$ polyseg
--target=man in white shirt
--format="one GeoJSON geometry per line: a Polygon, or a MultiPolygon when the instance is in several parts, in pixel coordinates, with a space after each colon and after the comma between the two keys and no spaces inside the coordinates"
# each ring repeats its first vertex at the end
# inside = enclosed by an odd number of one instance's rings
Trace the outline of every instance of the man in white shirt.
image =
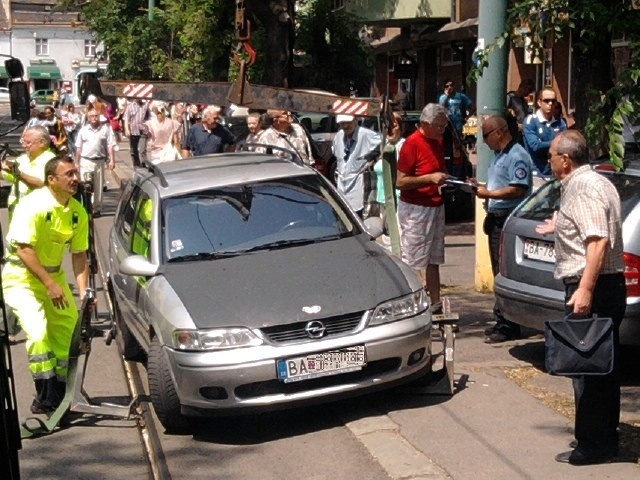
{"type": "Polygon", "coordinates": [[[116,141],[112,130],[108,124],[100,122],[100,113],[96,110],[88,110],[87,117],[88,123],[79,130],[76,140],[76,153],[75,157],[76,163],[79,167],[82,181],[93,180],[93,216],[100,216],[102,207],[105,163],[112,171],[115,167],[115,151],[116,141]]]}

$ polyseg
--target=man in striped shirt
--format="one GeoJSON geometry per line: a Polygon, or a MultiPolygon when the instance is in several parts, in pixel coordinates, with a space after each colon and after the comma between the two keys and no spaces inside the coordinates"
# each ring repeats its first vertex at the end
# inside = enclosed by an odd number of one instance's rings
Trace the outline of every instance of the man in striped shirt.
{"type": "MultiPolygon", "coordinates": [[[[588,166],[588,149],[584,137],[578,131],[568,130],[559,133],[552,142],[548,154],[548,160],[552,173],[562,184],[562,198],[559,210],[553,219],[535,229],[542,234],[555,233],[556,268],[555,277],[563,280],[565,287],[565,314],[577,319],[595,316],[612,318],[614,324],[614,351],[618,351],[619,344],[618,331],[626,309],[626,290],[624,274],[621,204],[618,192],[611,182],[588,166]]],[[[586,375],[573,377],[575,405],[575,449],[556,456],[556,461],[576,465],[604,463],[614,458],[618,451],[618,428],[620,413],[620,384],[617,354],[612,372],[605,375],[586,375]]]]}
{"type": "Polygon", "coordinates": [[[148,104],[139,99],[130,99],[124,114],[125,128],[125,134],[129,139],[132,162],[134,167],[140,167],[146,160],[147,127],[145,123],[149,115],[148,104]]]}

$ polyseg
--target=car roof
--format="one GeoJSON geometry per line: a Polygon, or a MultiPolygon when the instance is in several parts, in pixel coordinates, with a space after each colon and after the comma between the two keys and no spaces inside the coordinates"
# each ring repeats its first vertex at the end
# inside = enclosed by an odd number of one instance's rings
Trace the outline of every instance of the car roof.
{"type": "Polygon", "coordinates": [[[308,167],[274,155],[251,152],[234,152],[200,156],[154,165],[148,170],[141,169],[136,172],[140,183],[149,180],[155,184],[162,198],[213,188],[217,188],[231,185],[285,178],[298,177],[304,175],[318,175],[315,171],[308,167]]]}

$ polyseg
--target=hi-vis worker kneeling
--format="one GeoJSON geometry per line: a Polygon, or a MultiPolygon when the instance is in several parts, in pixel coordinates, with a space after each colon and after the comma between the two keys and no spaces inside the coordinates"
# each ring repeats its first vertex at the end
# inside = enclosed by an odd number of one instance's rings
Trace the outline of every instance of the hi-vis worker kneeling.
{"type": "Polygon", "coordinates": [[[29,367],[35,383],[36,395],[31,407],[31,413],[52,413],[62,400],[66,388],[67,366],[70,345],[78,317],[78,310],[62,266],[65,250],[69,249],[72,255],[73,269],[79,291],[84,295],[88,285],[87,251],[89,246],[88,226],[88,216],[82,205],[72,197],[78,188],[79,174],[74,163],[66,159],[54,158],[45,165],[45,187],[35,191],[24,197],[17,206],[10,224],[7,239],[8,244],[6,264],[2,273],[2,278],[6,303],[14,310],[27,337],[26,345],[29,367]]]}

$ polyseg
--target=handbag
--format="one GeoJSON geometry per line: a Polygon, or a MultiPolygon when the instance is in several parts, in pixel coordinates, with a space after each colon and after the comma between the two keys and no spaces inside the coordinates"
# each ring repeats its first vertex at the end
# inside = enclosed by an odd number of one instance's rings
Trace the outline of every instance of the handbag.
{"type": "Polygon", "coordinates": [[[582,319],[577,319],[566,317],[561,320],[545,321],[545,365],[549,374],[561,376],[604,375],[611,373],[613,369],[615,352],[614,341],[614,325],[611,318],[601,318],[597,317],[582,319]]]}
{"type": "Polygon", "coordinates": [[[162,163],[182,159],[181,155],[177,148],[171,143],[173,142],[168,142],[163,148],[160,152],[158,159],[152,163],[162,163]]]}

